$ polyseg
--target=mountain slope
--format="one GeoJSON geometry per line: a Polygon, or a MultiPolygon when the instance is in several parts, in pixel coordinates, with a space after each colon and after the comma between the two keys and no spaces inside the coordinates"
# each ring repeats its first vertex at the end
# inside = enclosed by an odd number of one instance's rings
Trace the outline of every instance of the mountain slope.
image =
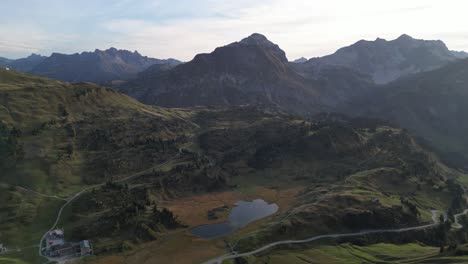
{"type": "Polygon", "coordinates": [[[85,81],[100,83],[113,80],[124,80],[134,77],[140,72],[155,64],[160,64],[164,63],[173,64],[178,64],[179,62],[172,59],[166,60],[162,60],[150,58],[141,55],[137,52],[132,52],[125,50],[119,50],[111,48],[103,51],[97,49],[93,52],[84,52],[80,54],[69,55],[54,53],[48,58],[34,68],[30,72],[34,74],[59,80],[74,82],[85,81]]]}
{"type": "Polygon", "coordinates": [[[115,175],[147,167],[156,160],[166,158],[176,148],[163,154],[145,141],[150,140],[171,140],[176,136],[175,131],[180,132],[191,129],[192,125],[180,117],[177,112],[143,105],[132,99],[111,89],[105,89],[90,83],[69,84],[17,72],[0,70],[0,118],[2,126],[8,131],[16,131],[18,152],[12,153],[14,162],[3,163],[0,180],[9,183],[24,184],[39,191],[64,191],[71,186],[103,181],[110,174],[115,175]]]}
{"type": "Polygon", "coordinates": [[[238,42],[219,48],[209,54],[199,54],[192,61],[178,66],[171,70],[156,74],[143,76],[124,85],[121,90],[145,103],[154,104],[171,107],[180,107],[202,105],[225,105],[260,104],[275,105],[282,109],[294,112],[316,111],[323,108],[318,99],[317,90],[303,78],[294,72],[289,66],[285,53],[275,44],[267,40],[263,35],[255,34],[238,42]]]}
{"type": "Polygon", "coordinates": [[[0,57],[0,66],[6,67],[8,63],[12,61],[12,60],[6,58],[0,57]]]}
{"type": "MultiPolygon", "coordinates": [[[[410,130],[414,134],[429,140],[437,148],[447,153],[461,154],[468,159],[468,141],[466,136],[468,132],[468,126],[466,122],[468,118],[468,60],[461,61],[452,63],[442,68],[429,72],[419,74],[393,82],[351,106],[350,110],[357,110],[361,115],[374,116],[391,120],[410,130]]],[[[456,159],[456,154],[452,158],[456,159]]]]}
{"type": "MultiPolygon", "coordinates": [[[[208,130],[200,136],[200,148],[219,165],[241,178],[245,182],[255,181],[262,185],[280,189],[289,184],[305,187],[286,213],[278,215],[269,223],[258,228],[262,231],[236,236],[232,241],[236,241],[241,237],[236,251],[245,252],[282,239],[303,239],[315,235],[335,233],[340,229],[344,233],[354,230],[363,230],[383,228],[393,228],[404,225],[415,225],[423,219],[429,220],[431,208],[443,208],[464,206],[463,191],[451,180],[457,173],[444,165],[431,153],[421,146],[404,130],[392,127],[381,121],[366,119],[351,119],[341,115],[321,114],[308,122],[281,117],[254,122],[242,127],[225,125],[217,129],[208,130]]],[[[228,124],[230,113],[222,112],[217,115],[220,123],[228,124]]]]}
{"type": "Polygon", "coordinates": [[[31,54],[31,55],[25,58],[23,58],[15,60],[12,60],[6,65],[10,68],[17,71],[25,72],[29,72],[35,68],[38,65],[44,61],[44,60],[48,57],[35,54],[31,54]]]}
{"type": "Polygon", "coordinates": [[[290,67],[299,74],[311,82],[315,83],[317,87],[320,87],[320,95],[321,101],[332,109],[331,111],[335,111],[336,107],[344,103],[348,102],[365,95],[377,87],[371,77],[367,75],[347,67],[330,65],[321,65],[320,67],[306,62],[307,63],[290,63],[290,67]]]}
{"type": "Polygon", "coordinates": [[[459,53],[450,51],[442,41],[431,41],[414,39],[407,35],[403,35],[393,41],[387,41],[383,39],[378,39],[374,41],[368,41],[362,40],[350,46],[342,48],[333,54],[323,57],[310,59],[308,62],[304,63],[304,67],[312,69],[319,69],[324,66],[344,66],[370,76],[377,84],[384,84],[397,79],[403,76],[435,69],[455,60],[461,58],[466,58],[466,53],[459,53]]]}
{"type": "MultiPolygon", "coordinates": [[[[50,196],[67,197],[88,186],[113,180],[152,168],[158,164],[170,161],[178,155],[180,147],[186,143],[196,126],[188,120],[190,115],[185,112],[146,106],[127,96],[110,89],[103,88],[91,83],[80,83],[70,84],[22,73],[0,69],[0,200],[6,202],[0,204],[0,240],[7,248],[36,246],[40,238],[52,224],[63,201],[45,197],[50,196]],[[38,195],[34,192],[41,192],[44,196],[38,195]]],[[[200,174],[195,180],[183,179],[179,182],[202,190],[216,180],[209,179],[205,174],[200,174]]],[[[37,248],[25,249],[18,257],[29,263],[41,263],[42,259],[38,259],[37,248]]],[[[181,187],[173,186],[176,190],[181,187]]]]}

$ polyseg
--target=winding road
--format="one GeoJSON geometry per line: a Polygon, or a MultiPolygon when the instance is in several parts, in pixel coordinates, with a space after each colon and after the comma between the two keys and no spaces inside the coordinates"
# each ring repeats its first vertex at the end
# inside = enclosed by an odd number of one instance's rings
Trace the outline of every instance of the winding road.
{"type": "Polygon", "coordinates": [[[454,215],[454,220],[455,220],[453,224],[452,223],[452,228],[459,229],[463,228],[463,224],[462,226],[459,222],[459,218],[464,215],[467,215],[468,213],[468,209],[467,209],[462,212],[462,213],[454,215]]]}
{"type": "MultiPolygon", "coordinates": [[[[432,218],[433,223],[419,226],[396,229],[387,229],[365,230],[353,233],[344,233],[320,235],[301,240],[286,240],[274,242],[266,245],[255,250],[243,253],[234,252],[230,254],[223,255],[205,262],[202,264],[221,264],[226,260],[250,256],[280,245],[291,244],[298,244],[307,243],[328,238],[341,238],[359,236],[380,233],[398,233],[425,229],[437,226],[440,222],[437,217],[437,213],[442,213],[446,222],[448,216],[438,210],[431,210],[432,218]]],[[[66,202],[58,211],[56,219],[52,226],[44,234],[41,238],[38,245],[39,250],[38,252],[40,256],[47,258],[48,262],[65,263],[73,259],[57,258],[53,258],[43,255],[42,250],[43,241],[49,232],[56,228],[61,218],[63,210],[71,203],[84,193],[94,188],[103,186],[106,183],[102,183],[85,188],[77,193],[65,199],[66,202]]],[[[175,156],[167,161],[140,172],[136,173],[115,181],[113,182],[124,182],[152,171],[153,170],[161,167],[175,160],[177,156],[175,156]]],[[[468,209],[467,209],[461,213],[454,216],[455,222],[451,227],[459,229],[463,227],[459,222],[459,218],[463,215],[468,215],[468,209]]],[[[31,190],[24,189],[46,197],[59,199],[63,199],[56,196],[47,196],[31,190]]]]}
{"type": "MultiPolygon", "coordinates": [[[[261,252],[279,245],[290,244],[295,244],[308,243],[310,242],[328,238],[343,238],[348,237],[361,236],[370,234],[383,233],[398,233],[410,231],[419,230],[425,229],[437,226],[440,222],[437,218],[437,213],[442,213],[438,210],[431,210],[433,223],[419,226],[405,228],[395,229],[384,229],[368,230],[352,233],[332,234],[315,236],[307,239],[299,240],[286,240],[274,242],[266,245],[262,247],[255,250],[243,253],[234,253],[221,256],[207,261],[202,264],[222,264],[226,260],[250,256],[261,252]]],[[[464,215],[468,214],[468,209],[462,213],[455,215],[455,223],[461,228],[462,226],[458,223],[458,218],[464,215]]],[[[443,212],[444,220],[445,222],[447,219],[447,215],[443,212]]]]}
{"type": "Polygon", "coordinates": [[[42,197],[56,199],[66,201],[68,200],[66,198],[62,198],[55,195],[52,196],[50,195],[43,194],[33,190],[25,188],[21,186],[16,186],[17,188],[26,192],[29,192],[42,197]]]}
{"type": "MultiPolygon", "coordinates": [[[[82,194],[94,188],[101,187],[106,183],[102,183],[100,184],[94,185],[83,189],[77,193],[71,196],[66,199],[66,203],[59,209],[56,219],[54,223],[49,230],[47,230],[41,238],[38,245],[39,249],[38,253],[41,256],[48,259],[48,262],[53,262],[64,263],[72,259],[55,258],[51,258],[43,254],[42,249],[43,242],[48,233],[56,228],[61,218],[62,213],[65,208],[82,194]]],[[[153,170],[161,167],[175,160],[178,157],[176,156],[162,163],[140,172],[136,173],[115,181],[114,182],[118,183],[126,181],[145,174],[153,170]]]]}

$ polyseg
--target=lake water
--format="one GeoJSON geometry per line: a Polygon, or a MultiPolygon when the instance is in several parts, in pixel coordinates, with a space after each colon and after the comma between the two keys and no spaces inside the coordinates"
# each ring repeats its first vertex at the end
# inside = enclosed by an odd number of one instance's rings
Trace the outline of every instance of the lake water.
{"type": "Polygon", "coordinates": [[[207,239],[221,237],[233,232],[236,230],[241,228],[252,222],[263,218],[272,215],[278,211],[278,207],[275,203],[269,204],[262,199],[258,199],[250,202],[242,201],[236,202],[234,207],[230,213],[229,217],[227,221],[222,223],[202,225],[191,229],[191,233],[196,236],[207,239]]]}

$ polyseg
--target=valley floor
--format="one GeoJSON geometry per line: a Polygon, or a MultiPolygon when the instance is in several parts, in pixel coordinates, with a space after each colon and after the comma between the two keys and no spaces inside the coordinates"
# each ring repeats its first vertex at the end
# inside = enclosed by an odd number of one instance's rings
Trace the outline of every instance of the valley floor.
{"type": "MultiPolygon", "coordinates": [[[[189,229],[181,229],[168,232],[155,241],[140,245],[123,253],[108,256],[90,257],[75,261],[77,263],[101,264],[114,263],[130,264],[143,263],[201,263],[215,256],[220,256],[229,253],[227,241],[232,245],[238,240],[249,236],[264,228],[274,225],[276,221],[284,220],[283,216],[279,220],[277,216],[282,215],[291,210],[291,205],[298,199],[303,188],[296,186],[281,190],[276,188],[256,187],[241,188],[237,191],[231,191],[199,195],[190,197],[168,200],[161,205],[168,208],[176,214],[183,223],[189,227],[197,226],[202,224],[226,221],[227,214],[222,215],[218,220],[207,221],[206,216],[208,211],[221,206],[232,207],[236,201],[260,198],[279,205],[280,211],[275,215],[253,223],[233,234],[225,238],[206,240],[194,237],[190,234],[189,229]]],[[[439,254],[439,248],[431,247],[420,244],[405,244],[401,245],[385,244],[378,244],[367,246],[358,246],[350,244],[336,244],[332,241],[324,241],[324,243],[303,246],[299,245],[282,247],[246,255],[244,259],[248,264],[265,263],[274,264],[281,263],[422,263],[468,263],[468,257],[439,254]]],[[[0,261],[6,264],[40,263],[47,262],[32,257],[38,248],[31,247],[20,251],[7,253],[0,261]],[[23,262],[18,259],[24,259],[28,262],[23,262]],[[25,259],[26,255],[32,256],[25,259]]],[[[439,214],[433,211],[432,216],[434,223],[413,228],[420,229],[437,225],[439,214]]],[[[227,259],[223,263],[235,263],[227,259]]],[[[407,228],[400,231],[408,231],[412,228],[407,228]]],[[[208,263],[218,263],[213,261],[208,263]]]]}
{"type": "MultiPolygon", "coordinates": [[[[240,254],[244,261],[249,264],[312,263],[404,263],[468,263],[468,256],[455,256],[439,253],[439,248],[427,246],[423,244],[404,244],[398,245],[381,243],[368,246],[359,246],[347,243],[341,245],[326,239],[328,237],[333,238],[364,235],[370,233],[393,232],[404,232],[435,227],[439,224],[440,212],[432,210],[432,223],[415,227],[392,230],[375,230],[352,234],[321,236],[315,238],[324,239],[323,243],[308,245],[300,245],[288,243],[284,246],[266,250],[258,250],[251,254],[240,254]]],[[[138,263],[238,263],[229,258],[219,258],[204,262],[209,256],[226,254],[228,252],[227,241],[231,241],[231,246],[234,241],[268,225],[272,224],[273,217],[256,222],[237,232],[223,239],[207,240],[193,237],[186,229],[169,233],[157,241],[149,243],[129,252],[115,256],[93,257],[81,260],[80,263],[104,264],[113,263],[131,264],[138,263]]],[[[237,199],[262,198],[280,204],[283,212],[287,211],[289,202],[299,193],[300,188],[292,188],[282,192],[264,188],[256,188],[250,193],[229,192],[203,195],[179,200],[168,201],[167,205],[173,210],[180,213],[181,219],[185,220],[192,225],[205,224],[204,216],[209,209],[222,205],[233,204],[237,199]]],[[[303,243],[314,242],[312,238],[303,243]]],[[[223,221],[226,219],[220,219],[215,222],[223,221]]],[[[457,218],[463,215],[459,214],[457,218]]]]}

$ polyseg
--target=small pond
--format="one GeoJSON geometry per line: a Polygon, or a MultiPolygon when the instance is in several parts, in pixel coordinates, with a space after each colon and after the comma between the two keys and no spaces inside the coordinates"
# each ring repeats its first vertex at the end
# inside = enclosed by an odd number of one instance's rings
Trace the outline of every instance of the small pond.
{"type": "Polygon", "coordinates": [[[236,202],[234,207],[230,213],[229,217],[227,221],[222,223],[202,225],[191,229],[191,233],[196,236],[207,239],[221,237],[233,232],[236,230],[241,228],[252,222],[263,218],[272,215],[278,211],[278,207],[275,203],[269,204],[262,199],[258,199],[250,202],[242,201],[236,202]]]}

